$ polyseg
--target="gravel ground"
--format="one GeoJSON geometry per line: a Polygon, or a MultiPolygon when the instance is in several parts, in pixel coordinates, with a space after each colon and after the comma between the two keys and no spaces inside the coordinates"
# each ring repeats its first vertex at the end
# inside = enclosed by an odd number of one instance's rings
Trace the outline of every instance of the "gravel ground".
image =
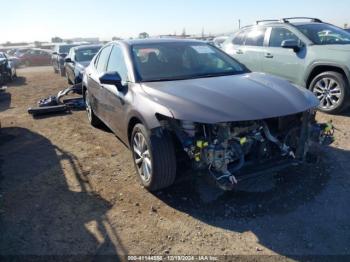
{"type": "Polygon", "coordinates": [[[55,93],[66,86],[66,80],[53,73],[50,67],[18,69],[19,78],[9,85],[7,92],[0,94],[0,118],[2,127],[0,133],[0,255],[117,255],[123,260],[125,254],[224,255],[250,255],[242,258],[251,258],[256,255],[280,255],[273,258],[296,259],[305,255],[350,255],[350,139],[350,112],[341,116],[317,115],[320,121],[332,121],[338,129],[336,133],[337,143],[325,150],[318,164],[285,170],[273,176],[267,176],[241,186],[237,192],[224,193],[214,187],[202,177],[184,174],[190,178],[154,195],[148,192],[139,185],[131,160],[131,153],[108,129],[95,129],[88,124],[84,111],[75,111],[70,114],[34,119],[25,112],[29,106],[34,105],[39,99],[55,93]]]}

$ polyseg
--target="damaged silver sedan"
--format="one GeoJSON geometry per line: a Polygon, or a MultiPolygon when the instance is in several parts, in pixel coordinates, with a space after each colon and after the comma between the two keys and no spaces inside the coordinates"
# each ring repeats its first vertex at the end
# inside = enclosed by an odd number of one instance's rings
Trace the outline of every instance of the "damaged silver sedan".
{"type": "Polygon", "coordinates": [[[154,191],[170,186],[175,180],[178,166],[189,164],[194,169],[206,173],[217,182],[218,186],[225,190],[231,190],[241,181],[293,165],[302,164],[307,158],[312,147],[317,144],[330,145],[333,141],[333,128],[331,124],[318,124],[315,120],[315,109],[319,103],[316,97],[307,90],[294,85],[282,79],[261,73],[251,73],[244,66],[215,47],[198,41],[180,40],[136,40],[112,42],[101,49],[84,73],[83,90],[89,120],[92,125],[105,124],[131,149],[136,170],[143,185],[149,190],[154,191]]]}

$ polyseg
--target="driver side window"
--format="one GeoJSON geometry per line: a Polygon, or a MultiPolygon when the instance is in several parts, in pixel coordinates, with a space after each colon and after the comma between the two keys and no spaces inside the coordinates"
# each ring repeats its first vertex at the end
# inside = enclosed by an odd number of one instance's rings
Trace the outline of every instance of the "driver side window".
{"type": "Polygon", "coordinates": [[[111,53],[107,67],[107,71],[110,72],[118,72],[121,78],[124,82],[128,81],[128,75],[127,68],[125,62],[124,56],[120,47],[116,45],[114,45],[111,53]]]}
{"type": "Polygon", "coordinates": [[[98,60],[96,66],[96,70],[100,73],[106,72],[107,63],[109,58],[112,47],[112,45],[110,45],[106,47],[100,52],[98,60]]]}
{"type": "Polygon", "coordinates": [[[289,30],[285,28],[281,28],[275,27],[277,28],[272,28],[269,44],[270,47],[281,47],[283,41],[286,40],[294,40],[298,41],[299,39],[296,35],[289,30]]]}

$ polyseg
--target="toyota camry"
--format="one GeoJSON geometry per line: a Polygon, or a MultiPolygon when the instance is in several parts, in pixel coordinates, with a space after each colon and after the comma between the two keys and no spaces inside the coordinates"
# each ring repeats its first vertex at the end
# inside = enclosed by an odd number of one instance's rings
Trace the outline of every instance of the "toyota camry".
{"type": "Polygon", "coordinates": [[[244,66],[214,46],[198,41],[186,40],[150,39],[111,42],[103,47],[88,66],[83,77],[83,90],[89,122],[95,126],[103,122],[126,144],[130,147],[136,171],[144,187],[151,191],[159,190],[169,186],[175,181],[178,167],[187,164],[192,168],[207,174],[224,190],[230,190],[243,180],[252,179],[264,173],[304,163],[313,144],[330,144],[333,140],[333,127],[329,124],[318,124],[315,120],[315,109],[319,103],[318,99],[309,91],[280,78],[262,73],[252,73],[244,66]]]}

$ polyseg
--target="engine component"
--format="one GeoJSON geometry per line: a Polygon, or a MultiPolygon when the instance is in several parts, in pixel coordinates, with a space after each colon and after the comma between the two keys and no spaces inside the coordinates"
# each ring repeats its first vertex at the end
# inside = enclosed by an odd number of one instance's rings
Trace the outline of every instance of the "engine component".
{"type": "MultiPolygon", "coordinates": [[[[223,123],[210,125],[206,124],[198,124],[188,121],[179,121],[173,124],[176,133],[183,146],[184,150],[192,161],[194,168],[198,170],[207,170],[209,174],[213,177],[221,188],[226,189],[231,189],[238,181],[237,177],[241,176],[241,170],[247,165],[252,166],[259,165],[263,165],[270,161],[294,161],[296,158],[296,153],[300,148],[301,144],[303,116],[300,114],[280,118],[264,120],[223,123]]],[[[311,139],[317,141],[323,144],[330,144],[333,140],[334,127],[330,124],[320,125],[315,125],[310,116],[309,130],[311,139]]],[[[306,147],[303,151],[307,151],[306,147]]]]}
{"type": "Polygon", "coordinates": [[[312,125],[310,133],[310,137],[311,141],[321,144],[326,146],[332,144],[334,141],[334,133],[335,129],[331,121],[330,123],[322,124],[316,124],[312,125]]]}
{"type": "Polygon", "coordinates": [[[189,121],[182,121],[181,124],[183,129],[185,133],[189,135],[190,137],[194,137],[195,135],[196,130],[195,128],[195,124],[193,122],[189,121]]]}
{"type": "Polygon", "coordinates": [[[262,121],[263,130],[267,139],[272,142],[276,144],[280,149],[282,153],[283,156],[288,155],[293,156],[291,157],[295,158],[295,154],[285,143],[281,143],[278,139],[271,134],[269,129],[266,123],[267,122],[262,121]]]}

